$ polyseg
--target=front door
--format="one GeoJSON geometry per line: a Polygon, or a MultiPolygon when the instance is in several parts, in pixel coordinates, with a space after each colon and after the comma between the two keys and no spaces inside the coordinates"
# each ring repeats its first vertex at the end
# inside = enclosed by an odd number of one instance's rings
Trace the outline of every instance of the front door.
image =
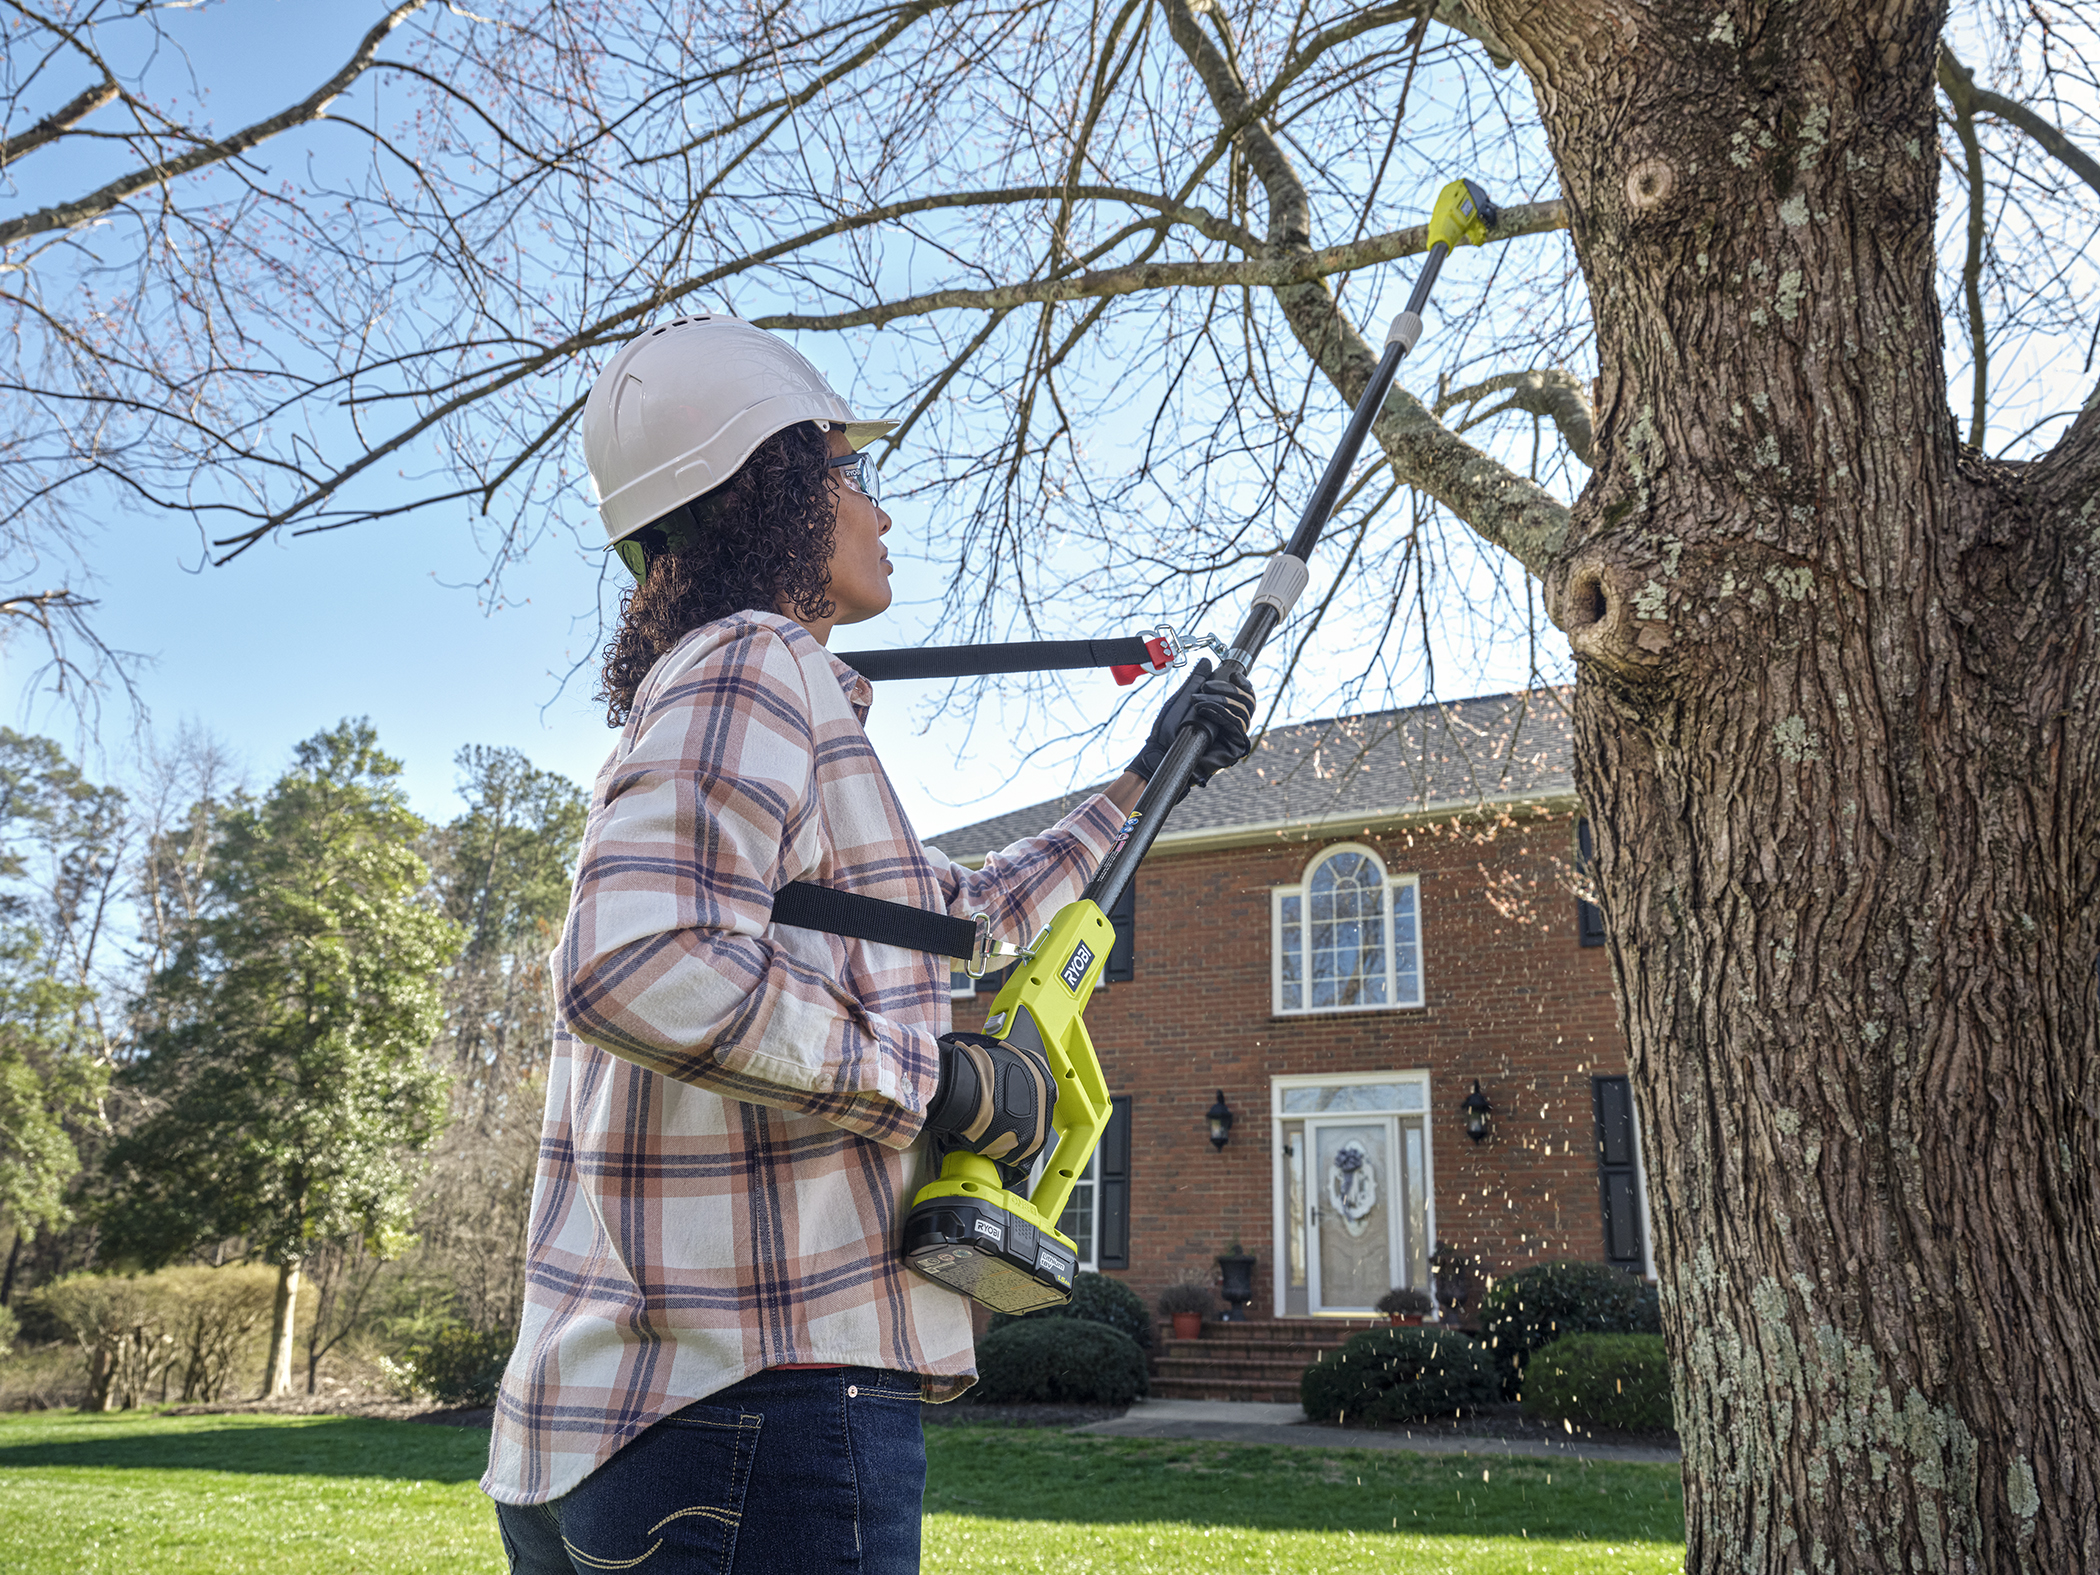
{"type": "Polygon", "coordinates": [[[1306,1143],[1312,1163],[1306,1182],[1307,1229],[1310,1312],[1369,1312],[1388,1290],[1406,1281],[1401,1266],[1406,1262],[1400,1228],[1407,1208],[1397,1156],[1397,1123],[1393,1117],[1309,1117],[1306,1122],[1306,1143]]]}

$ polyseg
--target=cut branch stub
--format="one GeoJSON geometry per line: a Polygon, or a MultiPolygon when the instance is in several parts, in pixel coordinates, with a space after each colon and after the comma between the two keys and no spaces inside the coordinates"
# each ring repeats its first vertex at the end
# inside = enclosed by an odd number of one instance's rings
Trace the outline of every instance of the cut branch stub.
{"type": "Polygon", "coordinates": [[[1546,576],[1544,584],[1547,613],[1566,635],[1577,660],[1592,662],[1622,674],[1651,672],[1672,643],[1662,605],[1648,593],[1657,581],[1594,547],[1585,549],[1546,576]]]}

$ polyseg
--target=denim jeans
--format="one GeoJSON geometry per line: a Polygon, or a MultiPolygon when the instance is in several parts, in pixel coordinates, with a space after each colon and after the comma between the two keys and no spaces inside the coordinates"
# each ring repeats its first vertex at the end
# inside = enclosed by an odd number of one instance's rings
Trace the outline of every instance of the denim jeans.
{"type": "Polygon", "coordinates": [[[764,1371],[652,1425],[568,1494],[542,1505],[496,1507],[511,1575],[598,1575],[615,1569],[649,1575],[798,1575],[847,1570],[865,1575],[910,1575],[918,1570],[925,1467],[920,1381],[913,1375],[869,1368],[764,1371]]]}

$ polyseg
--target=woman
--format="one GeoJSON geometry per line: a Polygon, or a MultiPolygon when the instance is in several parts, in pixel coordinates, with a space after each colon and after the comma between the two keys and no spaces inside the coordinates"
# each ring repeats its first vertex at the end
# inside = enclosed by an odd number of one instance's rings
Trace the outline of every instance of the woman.
{"type": "Polygon", "coordinates": [[[884,514],[862,447],[893,424],[856,421],[811,365],[783,342],[732,317],[677,318],[628,344],[596,382],[583,417],[586,452],[610,538],[636,579],[604,663],[602,692],[621,737],[597,779],[568,918],[552,963],[558,1014],[529,1237],[525,1315],[499,1396],[488,1476],[513,1570],[915,1570],[924,1463],[918,1405],[956,1397],[974,1377],[969,1303],[902,1266],[896,1232],[941,1143],[1026,1164],[1040,1144],[1055,1092],[1041,1058],[992,1038],[949,1034],[948,963],[918,952],[770,924],[772,893],[798,879],[954,914],[990,911],[998,934],[1024,937],[1079,892],[1182,721],[1199,713],[1218,734],[1201,776],[1244,757],[1253,692],[1198,674],[1173,698],[1133,768],[1049,830],[967,871],[920,844],[863,731],[872,686],[825,650],[833,627],[874,617],[890,605],[884,514]]]}

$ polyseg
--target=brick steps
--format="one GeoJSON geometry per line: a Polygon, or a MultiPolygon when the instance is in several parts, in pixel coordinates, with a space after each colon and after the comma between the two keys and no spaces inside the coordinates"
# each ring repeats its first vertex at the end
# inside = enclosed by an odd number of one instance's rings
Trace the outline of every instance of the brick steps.
{"type": "Polygon", "coordinates": [[[1172,1339],[1170,1325],[1161,1325],[1154,1349],[1150,1393],[1157,1398],[1296,1403],[1304,1369],[1362,1329],[1382,1326],[1382,1321],[1320,1319],[1205,1324],[1201,1339],[1172,1339]]]}

